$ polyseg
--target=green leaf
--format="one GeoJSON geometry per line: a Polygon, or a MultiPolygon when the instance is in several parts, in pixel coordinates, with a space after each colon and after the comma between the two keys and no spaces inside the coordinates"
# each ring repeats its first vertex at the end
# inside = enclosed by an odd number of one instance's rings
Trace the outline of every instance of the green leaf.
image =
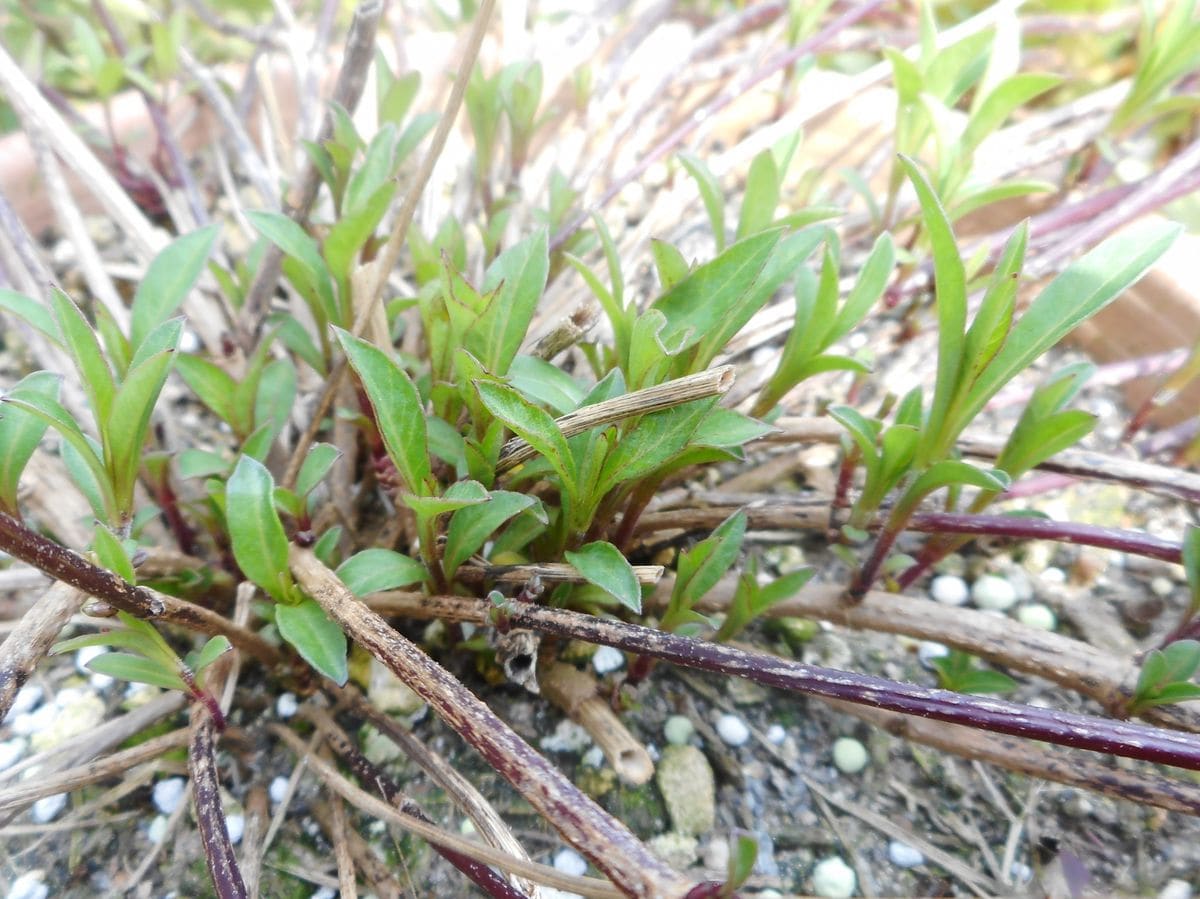
{"type": "Polygon", "coordinates": [[[998,129],[1011,114],[1034,98],[1061,83],[1062,79],[1059,75],[1036,73],[1018,73],[1004,80],[991,91],[971,116],[960,140],[959,152],[965,155],[971,154],[987,136],[998,129]]]}
{"type": "Polygon", "coordinates": [[[179,354],[176,359],[176,371],[201,402],[228,424],[234,425],[235,420],[231,402],[235,394],[237,383],[224,369],[210,361],[195,355],[179,354]]]}
{"type": "Polygon", "coordinates": [[[284,214],[262,211],[247,211],[246,216],[255,229],[296,262],[304,282],[318,299],[327,321],[339,321],[338,309],[334,296],[331,274],[314,240],[295,222],[284,214]]]}
{"type": "Polygon", "coordinates": [[[373,592],[403,587],[422,582],[427,574],[425,567],[419,562],[397,552],[384,548],[370,548],[357,553],[342,563],[336,570],[338,576],[351,592],[360,597],[373,592]]]}
{"type": "Polygon", "coordinates": [[[112,652],[97,656],[88,662],[86,667],[97,673],[127,681],[144,683],[163,688],[187,691],[187,687],[177,671],[163,666],[159,661],[141,656],[122,653],[112,652]]]}
{"type": "Polygon", "coordinates": [[[491,374],[501,377],[506,374],[524,339],[545,287],[549,270],[548,236],[543,228],[504,252],[489,266],[481,290],[486,293],[495,291],[495,295],[474,326],[467,332],[465,346],[491,374]]]}
{"type": "Polygon", "coordinates": [[[316,443],[310,447],[298,473],[295,484],[295,492],[300,496],[305,496],[314,489],[327,474],[342,453],[336,446],[326,443],[316,443]]]}
{"type": "Polygon", "coordinates": [[[113,493],[118,505],[118,513],[124,517],[132,512],[135,486],[142,459],[145,438],[154,406],[164,383],[173,358],[173,351],[162,351],[129,372],[116,394],[109,417],[103,429],[106,458],[111,474],[113,493]]]}
{"type": "Polygon", "coordinates": [[[149,334],[169,318],[179,307],[202,273],[219,233],[219,226],[213,224],[177,238],[159,252],[151,262],[137,289],[131,306],[130,339],[131,348],[135,353],[149,334]]]}
{"type": "Polygon", "coordinates": [[[56,429],[67,443],[76,451],[95,481],[101,493],[102,511],[106,518],[116,517],[116,503],[108,473],[100,456],[68,412],[54,397],[19,386],[3,397],[3,402],[32,414],[56,429]]]}
{"type": "Polygon", "coordinates": [[[902,156],[899,161],[908,174],[917,193],[932,246],[938,326],[938,358],[935,388],[922,441],[923,463],[932,461],[926,457],[942,439],[943,433],[950,433],[944,422],[950,404],[954,397],[963,363],[964,334],[967,310],[966,274],[955,238],[947,217],[931,186],[915,162],[902,156]]]}
{"type": "Polygon", "coordinates": [[[492,382],[476,381],[475,386],[484,405],[492,415],[501,421],[542,455],[557,473],[567,494],[573,496],[576,490],[576,473],[573,460],[566,441],[554,420],[548,413],[530,403],[512,389],[492,382]]]}
{"type": "Polygon", "coordinates": [[[877,441],[880,428],[880,424],[877,420],[868,419],[855,409],[844,405],[831,405],[826,412],[846,429],[866,460],[873,459],[878,456],[877,441]]]}
{"type": "Polygon", "coordinates": [[[747,526],[747,516],[743,510],[738,510],[715,529],[711,535],[681,557],[678,567],[676,588],[685,599],[689,608],[712,589],[738,558],[747,526]]]}
{"type": "Polygon", "coordinates": [[[641,590],[634,570],[623,554],[609,542],[599,541],[583,545],[577,552],[566,551],[566,560],[577,569],[587,581],[599,587],[617,599],[620,603],[639,615],[641,611],[641,590]]]}
{"type": "Polygon", "coordinates": [[[101,565],[113,572],[132,585],[137,583],[136,576],[133,565],[127,552],[121,541],[103,524],[97,524],[94,531],[92,543],[92,549],[101,565]]]}
{"type": "Polygon", "coordinates": [[[620,435],[617,443],[606,457],[599,482],[606,491],[616,484],[641,479],[663,468],[688,446],[694,434],[716,402],[715,397],[691,402],[644,416],[638,421],[637,426],[620,435]]]}
{"type": "Polygon", "coordinates": [[[687,153],[680,153],[677,158],[691,176],[696,180],[702,200],[708,215],[711,227],[716,243],[717,252],[721,253],[725,248],[725,227],[724,192],[716,178],[706,164],[697,157],[687,153]]]}
{"type": "Polygon", "coordinates": [[[781,175],[773,153],[769,149],[761,151],[752,161],[749,170],[736,235],[738,240],[759,232],[771,226],[778,203],[781,175]]]}
{"type": "Polygon", "coordinates": [[[180,478],[187,479],[199,477],[222,476],[228,473],[232,461],[217,453],[202,450],[188,449],[180,453],[176,462],[180,478]]]}
{"type": "Polygon", "coordinates": [[[1009,238],[993,274],[991,283],[965,336],[963,352],[964,365],[960,385],[960,392],[969,387],[1000,350],[1009,333],[1015,308],[1019,274],[1024,260],[1028,235],[1027,223],[1022,223],[1009,238]]]}
{"type": "MultiPolygon", "coordinates": [[[[351,212],[345,212],[330,229],[324,241],[324,251],[332,276],[342,285],[350,275],[356,255],[372,235],[390,205],[396,190],[396,182],[389,182],[379,187],[372,195],[363,201],[362,208],[351,212]]],[[[341,300],[346,304],[346,297],[341,300]]]]}
{"type": "Polygon", "coordinates": [[[1003,673],[986,669],[972,669],[957,679],[953,687],[957,692],[973,694],[1000,693],[1015,690],[1018,686],[1017,682],[1003,673]]]}
{"type": "Polygon", "coordinates": [[[339,626],[327,616],[323,609],[312,599],[306,598],[298,605],[278,605],[275,610],[275,621],[281,636],[297,650],[303,659],[320,673],[334,681],[340,686],[344,686],[348,679],[347,650],[346,636],[339,626]]]}
{"type": "Polygon", "coordinates": [[[226,485],[226,519],[232,550],[238,565],[246,576],[281,604],[292,602],[294,590],[288,566],[288,541],[274,504],[274,483],[271,474],[260,462],[242,455],[226,485]]]}
{"type": "Polygon", "coordinates": [[[187,661],[188,666],[198,675],[206,668],[227,652],[232,649],[232,645],[226,636],[217,635],[209,638],[200,650],[188,654],[187,661]]]}
{"type": "Polygon", "coordinates": [[[758,849],[758,841],[753,836],[739,833],[733,841],[732,850],[729,855],[726,883],[726,889],[735,890],[746,882],[752,874],[757,859],[758,849]]]}
{"type": "Polygon", "coordinates": [[[51,302],[68,350],[78,372],[98,428],[102,432],[110,413],[116,388],[112,371],[104,355],[95,331],[72,300],[55,287],[51,292],[51,302]]]}
{"type": "Polygon", "coordinates": [[[539,358],[521,354],[513,360],[508,373],[509,383],[528,399],[548,406],[558,415],[576,410],[582,401],[585,391],[584,385],[562,369],[539,358]]]}
{"type": "Polygon", "coordinates": [[[161,323],[148,334],[131,358],[127,359],[124,366],[120,371],[122,379],[127,376],[129,369],[136,368],[151,357],[165,350],[173,351],[177,348],[182,334],[184,319],[180,316],[161,323]]]}
{"type": "Polygon", "coordinates": [[[943,460],[935,463],[918,477],[906,494],[906,498],[897,507],[907,506],[910,502],[914,504],[930,493],[943,487],[958,485],[969,485],[983,490],[1000,492],[1008,488],[1010,480],[1006,473],[997,469],[986,471],[966,462],[958,460],[943,460]]]}
{"type": "Polygon", "coordinates": [[[359,376],[373,408],[377,425],[389,456],[403,479],[409,492],[418,496],[431,494],[431,472],[427,442],[424,406],[416,389],[408,375],[387,354],[348,332],[335,328],[336,335],[351,365],[359,376]]]}
{"type": "Polygon", "coordinates": [[[1187,580],[1192,593],[1192,606],[1194,610],[1200,603],[1200,527],[1189,525],[1185,532],[1182,543],[1182,562],[1187,580]]]}
{"type": "Polygon", "coordinates": [[[733,410],[719,407],[713,409],[700,423],[688,443],[695,445],[722,448],[738,447],[758,439],[775,430],[772,426],[763,423],[733,410]]]}
{"type": "Polygon", "coordinates": [[[858,325],[882,295],[891,276],[895,263],[895,250],[891,235],[884,231],[877,239],[861,268],[855,284],[841,307],[831,330],[833,340],[837,340],[849,333],[852,328],[858,325]]]}
{"type": "Polygon", "coordinates": [[[534,497],[524,494],[506,491],[491,491],[488,502],[460,509],[450,519],[443,559],[443,564],[447,578],[453,578],[454,572],[486,543],[488,539],[507,521],[538,502],[534,497]]]}
{"type": "Polygon", "coordinates": [[[656,238],[651,238],[651,248],[662,290],[667,292],[687,277],[690,267],[681,252],[674,246],[656,238]]]}
{"type": "Polygon", "coordinates": [[[419,519],[427,519],[486,502],[488,498],[488,491],[482,484],[474,480],[458,481],[451,485],[442,496],[429,496],[425,497],[405,496],[402,500],[416,512],[419,519]]]}
{"type": "Polygon", "coordinates": [[[63,345],[64,341],[54,317],[48,309],[36,300],[11,290],[0,288],[0,309],[11,312],[51,340],[56,344],[63,345]]]}
{"type": "MultiPolygon", "coordinates": [[[[10,514],[19,515],[18,487],[21,474],[40,442],[48,425],[45,420],[13,405],[0,408],[0,507],[10,514]]],[[[17,393],[24,392],[41,393],[57,400],[61,381],[60,377],[50,372],[41,371],[32,373],[21,380],[14,389],[17,393]]]]}
{"type": "Polygon", "coordinates": [[[1166,251],[1180,233],[1179,225],[1162,221],[1147,221],[1121,231],[1069,266],[1043,290],[1013,327],[1004,346],[972,386],[963,404],[956,412],[956,420],[947,424],[947,429],[959,432],[972,420],[995,393],[1078,325],[1108,304],[1139,279],[1166,251]]]}

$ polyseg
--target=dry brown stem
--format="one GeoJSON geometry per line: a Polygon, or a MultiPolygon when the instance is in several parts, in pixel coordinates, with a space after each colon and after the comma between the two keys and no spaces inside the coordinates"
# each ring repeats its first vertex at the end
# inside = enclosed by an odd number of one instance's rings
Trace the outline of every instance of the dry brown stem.
{"type": "Polygon", "coordinates": [[[587,673],[562,662],[552,662],[541,667],[537,672],[542,694],[588,732],[622,781],[633,786],[644,784],[654,775],[654,764],[646,748],[630,733],[607,700],[599,694],[597,680],[587,673]]]}
{"type": "Polygon", "coordinates": [[[309,551],[292,545],[290,556],[291,567],[302,587],[350,637],[386,665],[476,749],[570,842],[625,892],[634,896],[671,896],[687,892],[691,884],[652,855],[621,822],[609,815],[542,757],[456,679],[364,605],[309,551]]]}
{"type": "Polygon", "coordinates": [[[68,621],[81,607],[86,594],[58,581],[51,585],[25,613],[0,647],[0,722],[6,716],[17,693],[47,653],[68,621]]]}

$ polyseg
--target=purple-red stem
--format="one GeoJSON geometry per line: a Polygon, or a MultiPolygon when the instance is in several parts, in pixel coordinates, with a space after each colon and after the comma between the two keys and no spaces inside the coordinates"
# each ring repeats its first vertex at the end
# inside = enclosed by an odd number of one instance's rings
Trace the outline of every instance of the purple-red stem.
{"type": "Polygon", "coordinates": [[[193,795],[197,820],[208,868],[216,894],[221,899],[244,899],[248,894],[238,866],[229,836],[222,805],[215,761],[215,724],[205,711],[193,715],[192,733],[189,749],[188,763],[193,785],[193,795]]]}
{"type": "Polygon", "coordinates": [[[802,664],[792,660],[675,635],[640,626],[605,620],[568,611],[522,604],[511,611],[514,625],[613,647],[696,669],[736,676],[789,691],[830,698],[1066,746],[1200,771],[1200,742],[1192,735],[1143,725],[1018,704],[1014,702],[897,682],[874,676],[802,664]]]}

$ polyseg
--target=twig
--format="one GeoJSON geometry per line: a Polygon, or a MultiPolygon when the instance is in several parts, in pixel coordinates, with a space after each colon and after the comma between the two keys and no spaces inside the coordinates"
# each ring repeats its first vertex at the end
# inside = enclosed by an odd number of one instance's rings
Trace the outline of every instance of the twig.
{"type": "Polygon", "coordinates": [[[248,894],[240,872],[230,839],[221,800],[219,779],[216,771],[215,748],[216,725],[207,708],[203,704],[195,703],[191,715],[191,737],[188,758],[188,767],[192,778],[193,792],[197,822],[204,848],[205,859],[216,894],[221,899],[244,899],[248,894]]]}
{"type": "Polygon", "coordinates": [[[44,797],[72,791],[110,777],[122,774],[134,767],[152,760],[171,750],[186,746],[189,740],[188,728],[180,728],[130,748],[49,776],[36,778],[37,783],[25,784],[0,791],[0,813],[22,808],[44,797]]]}
{"type": "Polygon", "coordinates": [[[654,774],[654,763],[644,745],[633,737],[607,700],[599,695],[596,680],[589,674],[564,663],[553,662],[538,669],[538,679],[542,693],[588,733],[606,757],[621,781],[629,785],[638,786],[649,781],[654,774]]]}
{"type": "Polygon", "coordinates": [[[269,822],[269,797],[265,788],[260,785],[254,785],[249,790],[244,805],[245,826],[241,843],[242,851],[240,866],[248,896],[252,899],[258,898],[261,878],[263,851],[262,850],[266,829],[269,822]]]}
{"type": "Polygon", "coordinates": [[[51,585],[25,613],[17,625],[0,646],[0,722],[6,716],[17,693],[46,655],[64,626],[79,609],[85,597],[85,593],[60,582],[51,585]]]}
{"type": "MultiPolygon", "coordinates": [[[[564,437],[569,438],[592,428],[637,416],[674,407],[689,402],[726,393],[734,383],[734,371],[732,366],[726,365],[650,387],[587,406],[560,417],[555,422],[564,437]]],[[[510,439],[502,449],[497,466],[497,473],[503,473],[535,456],[537,451],[520,437],[510,439]]]]}
{"type": "Polygon", "coordinates": [[[282,725],[270,724],[267,729],[280,739],[307,764],[330,790],[374,817],[393,823],[434,843],[449,847],[488,865],[492,865],[546,885],[600,899],[621,896],[620,891],[597,879],[565,875],[549,867],[518,859],[490,847],[470,842],[398,810],[352,784],[332,766],[307,749],[301,739],[282,725]]]}
{"type": "Polygon", "coordinates": [[[650,853],[622,823],[608,814],[522,739],[456,679],[359,601],[310,551],[293,545],[290,552],[291,567],[302,587],[350,637],[386,665],[468,742],[577,848],[622,890],[633,896],[670,895],[686,892],[691,884],[650,853]]]}
{"type": "MultiPolygon", "coordinates": [[[[570,583],[582,583],[586,580],[576,567],[565,563],[541,563],[537,564],[469,566],[460,567],[456,572],[455,578],[465,584],[523,584],[535,577],[547,582],[570,583]]],[[[633,565],[632,568],[639,584],[648,585],[658,584],[666,570],[660,565],[633,565]]]]}

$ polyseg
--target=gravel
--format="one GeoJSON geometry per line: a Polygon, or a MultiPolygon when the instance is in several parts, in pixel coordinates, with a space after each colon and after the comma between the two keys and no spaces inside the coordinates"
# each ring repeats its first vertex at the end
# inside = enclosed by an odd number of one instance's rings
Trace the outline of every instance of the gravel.
{"type": "Polygon", "coordinates": [[[603,675],[619,670],[625,665],[625,656],[620,650],[607,646],[601,646],[594,653],[591,660],[593,668],[598,674],[603,675]]]}
{"type": "Polygon", "coordinates": [[[745,745],[749,740],[751,735],[748,727],[742,719],[732,714],[722,714],[715,720],[715,728],[722,741],[734,748],[745,745]]]}
{"type": "Polygon", "coordinates": [[[978,609],[1004,611],[1012,607],[1017,601],[1017,592],[1011,583],[1004,578],[993,575],[981,575],[973,584],[971,590],[971,598],[978,609]]]}
{"type": "Polygon", "coordinates": [[[902,842],[894,840],[888,843],[888,858],[895,865],[902,868],[912,868],[924,864],[925,858],[920,851],[902,842]]]}
{"type": "Polygon", "coordinates": [[[152,800],[157,810],[165,815],[169,815],[176,810],[183,798],[186,787],[186,780],[180,776],[156,782],[152,790],[152,800]]]}
{"type": "Polygon", "coordinates": [[[966,603],[970,595],[970,591],[967,584],[962,578],[952,575],[941,575],[933,579],[930,585],[930,595],[936,601],[943,604],[953,606],[960,606],[966,603]]]}
{"type": "Polygon", "coordinates": [[[589,866],[585,858],[574,850],[569,848],[563,848],[556,852],[553,858],[553,867],[559,872],[573,876],[585,876],[589,866]]]}
{"type": "Polygon", "coordinates": [[[857,739],[844,737],[835,741],[832,752],[834,765],[841,773],[850,775],[860,773],[868,765],[869,757],[866,747],[857,739]]]}
{"type": "Polygon", "coordinates": [[[854,894],[857,884],[855,873],[841,857],[832,857],[823,860],[816,865],[812,877],[813,890],[815,894],[826,899],[847,899],[854,894]]]}

